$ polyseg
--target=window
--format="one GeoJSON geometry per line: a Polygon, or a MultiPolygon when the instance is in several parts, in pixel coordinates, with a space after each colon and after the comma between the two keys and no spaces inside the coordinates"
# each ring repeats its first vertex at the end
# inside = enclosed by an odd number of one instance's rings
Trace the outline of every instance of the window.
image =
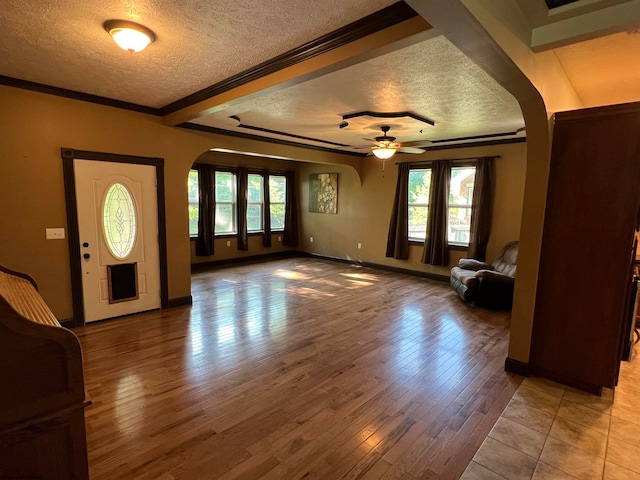
{"type": "Polygon", "coordinates": [[[472,210],[472,204],[475,174],[476,170],[474,166],[466,166],[462,167],[452,167],[451,172],[448,212],[448,243],[452,245],[468,246],[470,238],[470,226],[472,210]]]}
{"type": "Polygon", "coordinates": [[[236,233],[236,174],[229,172],[215,171],[215,235],[232,234],[236,233]]]}
{"type": "Polygon", "coordinates": [[[187,183],[188,189],[188,201],[189,223],[189,232],[190,236],[198,236],[199,204],[199,197],[198,174],[197,170],[190,170],[187,183]]]}
{"type": "MultiPolygon", "coordinates": [[[[286,197],[287,193],[287,177],[282,174],[272,174],[266,173],[248,173],[247,178],[247,197],[246,219],[247,233],[263,233],[265,228],[264,221],[264,214],[270,214],[271,224],[271,231],[283,231],[285,226],[286,197]],[[265,194],[269,195],[269,212],[264,211],[265,194]]],[[[234,171],[225,170],[223,166],[215,170],[215,236],[221,236],[234,235],[238,233],[238,225],[237,221],[238,209],[237,199],[238,177],[234,171]]],[[[189,229],[190,235],[193,239],[199,235],[199,172],[196,168],[189,172],[187,183],[188,195],[189,229]]]]}
{"type": "Polygon", "coordinates": [[[270,207],[271,229],[274,230],[284,230],[285,212],[286,188],[286,177],[277,175],[269,175],[269,191],[270,207]]]}
{"type": "MultiPolygon", "coordinates": [[[[457,166],[451,168],[451,175],[448,208],[448,244],[458,246],[468,246],[470,238],[470,226],[475,175],[475,166],[457,166]]],[[[410,241],[425,242],[427,223],[429,211],[429,200],[431,185],[431,168],[417,168],[409,170],[408,213],[408,237],[410,241]]]]}
{"type": "Polygon", "coordinates": [[[258,232],[263,230],[263,218],[262,214],[263,210],[263,177],[259,174],[248,174],[248,181],[247,204],[247,232],[258,232]]]}
{"type": "Polygon", "coordinates": [[[408,234],[409,240],[424,242],[426,235],[428,212],[431,181],[431,168],[424,169],[411,169],[409,172],[408,213],[408,234]]]}

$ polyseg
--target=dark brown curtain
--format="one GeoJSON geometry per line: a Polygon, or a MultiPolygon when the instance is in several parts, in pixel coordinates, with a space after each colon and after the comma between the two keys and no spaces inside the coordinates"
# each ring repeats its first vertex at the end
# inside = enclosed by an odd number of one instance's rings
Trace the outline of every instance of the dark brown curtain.
{"type": "Polygon", "coordinates": [[[448,206],[450,182],[451,170],[451,162],[446,160],[433,162],[432,171],[431,186],[426,236],[422,258],[422,263],[434,265],[449,265],[449,254],[447,233],[448,225],[448,206]]]}
{"type": "Polygon", "coordinates": [[[263,212],[262,210],[263,218],[263,247],[272,247],[271,226],[270,199],[269,188],[269,171],[264,169],[262,173],[263,179],[263,212]]]}
{"type": "Polygon", "coordinates": [[[470,239],[468,257],[483,261],[486,260],[486,249],[491,229],[492,223],[493,192],[494,178],[494,157],[484,157],[477,160],[472,205],[473,205],[471,218],[470,233],[470,239]]]}
{"type": "Polygon", "coordinates": [[[386,256],[404,260],[408,259],[409,255],[408,224],[408,195],[409,173],[409,163],[400,163],[398,166],[398,177],[393,208],[390,220],[386,256]]]}
{"type": "Polygon", "coordinates": [[[237,174],[237,238],[238,250],[244,251],[248,251],[248,239],[246,218],[247,214],[248,177],[248,170],[243,167],[239,167],[237,174]]]}
{"type": "Polygon", "coordinates": [[[196,169],[198,173],[199,206],[198,229],[198,236],[196,240],[196,256],[209,256],[214,254],[215,228],[215,169],[212,165],[202,164],[197,164],[196,169]]]}
{"type": "Polygon", "coordinates": [[[284,224],[283,245],[294,247],[298,245],[298,219],[295,182],[295,176],[294,172],[285,172],[286,182],[285,218],[284,224]]]}

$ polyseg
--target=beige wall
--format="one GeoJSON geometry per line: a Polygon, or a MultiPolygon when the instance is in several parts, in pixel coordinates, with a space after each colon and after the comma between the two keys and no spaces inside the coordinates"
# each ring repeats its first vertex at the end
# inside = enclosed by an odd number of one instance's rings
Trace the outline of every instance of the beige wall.
{"type": "MultiPolygon", "coordinates": [[[[504,244],[519,237],[526,164],[526,143],[466,148],[427,153],[420,155],[399,155],[387,163],[384,173],[380,161],[368,156],[363,166],[363,174],[361,183],[355,174],[342,168],[304,164],[300,165],[301,249],[311,253],[368,262],[441,275],[448,275],[450,268],[421,264],[422,246],[410,246],[410,258],[406,260],[397,260],[385,257],[389,222],[397,180],[397,161],[412,161],[460,158],[499,155],[496,161],[496,178],[494,212],[494,223],[488,247],[488,258],[492,260],[504,244]],[[313,173],[338,173],[338,214],[309,213],[308,209],[309,177],[313,173]],[[357,248],[358,243],[362,243],[362,249],[357,248]],[[314,242],[308,240],[312,235],[314,242]]],[[[451,251],[451,265],[466,256],[467,251],[451,251]]]]}
{"type": "MultiPolygon", "coordinates": [[[[555,112],[573,110],[600,105],[600,103],[589,103],[579,97],[553,51],[534,53],[529,46],[531,35],[531,27],[516,4],[510,0],[446,0],[446,8],[449,12],[463,4],[483,28],[479,28],[459,10],[452,16],[446,34],[452,42],[500,83],[519,101],[525,120],[528,140],[526,181],[522,220],[520,252],[511,326],[509,358],[528,363],[534,313],[543,230],[552,137],[552,125],[550,120],[555,112]],[[490,45],[486,38],[487,34],[494,43],[490,45]],[[489,48],[479,48],[483,44],[489,48]]],[[[601,98],[597,85],[588,97],[594,102],[601,98]]],[[[442,28],[439,21],[425,16],[436,28],[442,28]]],[[[637,92],[630,92],[631,97],[626,101],[637,101],[637,92]]]]}
{"type": "MultiPolygon", "coordinates": [[[[509,0],[465,0],[464,3],[512,62],[506,61],[503,54],[496,54],[496,49],[481,53],[475,47],[477,40],[471,40],[475,50],[480,53],[473,58],[479,64],[490,66],[492,76],[502,83],[519,101],[526,123],[528,143],[525,194],[523,206],[520,253],[512,316],[509,353],[510,358],[527,363],[529,358],[537,285],[551,151],[551,125],[549,120],[556,111],[579,109],[584,106],[552,51],[533,53],[527,43],[528,37],[522,34],[523,20],[517,6],[509,0]],[[523,72],[526,77],[526,82],[521,81],[523,72]],[[531,84],[535,89],[535,95],[530,89],[531,84]]],[[[460,25],[459,28],[470,31],[469,25],[460,25]]]]}
{"type": "MultiPolygon", "coordinates": [[[[420,264],[420,247],[413,247],[409,262],[384,258],[388,223],[394,195],[397,169],[394,162],[389,162],[383,174],[380,163],[369,157],[364,159],[293,147],[204,133],[164,126],[158,117],[8,87],[0,86],[0,123],[3,132],[0,148],[0,264],[33,275],[39,284],[42,295],[58,318],[64,319],[72,317],[71,286],[67,240],[45,240],[45,228],[67,227],[60,147],[119,154],[165,158],[169,299],[190,296],[190,268],[193,246],[189,239],[186,179],[193,162],[214,147],[285,157],[298,162],[275,161],[257,162],[253,157],[207,154],[211,162],[231,165],[262,166],[286,170],[293,166],[298,168],[300,208],[300,250],[332,256],[445,274],[449,269],[420,264]],[[335,215],[312,214],[308,212],[308,174],[323,171],[339,172],[339,213],[335,215]],[[316,240],[312,245],[307,240],[312,234],[316,240]]],[[[519,227],[525,164],[525,144],[518,144],[472,149],[462,149],[397,159],[413,160],[482,155],[500,155],[497,172],[495,230],[489,248],[489,255],[493,256],[501,244],[516,237],[519,227]]],[[[279,243],[275,234],[272,249],[263,249],[260,236],[250,237],[250,252],[237,252],[234,238],[230,247],[226,247],[226,239],[218,240],[216,260],[286,250],[279,243]]],[[[464,254],[455,252],[453,260],[464,254]]]]}
{"type": "MultiPolygon", "coordinates": [[[[66,227],[60,148],[64,147],[113,153],[166,158],[169,291],[170,299],[190,294],[190,254],[185,183],[188,170],[195,159],[210,148],[219,147],[281,156],[328,166],[304,165],[299,170],[301,180],[301,249],[317,253],[439,273],[445,272],[446,268],[435,269],[419,263],[419,247],[413,247],[410,260],[403,262],[384,258],[384,249],[395,180],[395,166],[392,161],[383,177],[378,165],[344,156],[166,127],[157,117],[0,86],[0,245],[0,264],[33,274],[39,282],[42,294],[60,319],[72,315],[68,250],[66,241],[45,241],[44,230],[48,227],[66,227]],[[339,214],[334,216],[309,213],[305,210],[308,173],[333,170],[340,173],[339,214]],[[310,235],[317,239],[313,244],[307,243],[310,235]]],[[[551,138],[548,120],[553,112],[584,107],[551,51],[535,54],[527,46],[526,22],[516,13],[512,0],[406,0],[414,9],[517,98],[522,109],[527,129],[528,146],[511,146],[514,163],[501,160],[496,195],[496,222],[488,253],[491,258],[502,243],[517,236],[515,232],[520,228],[521,251],[512,318],[509,357],[528,362],[546,198],[551,138]]],[[[490,147],[480,155],[501,154],[503,147],[490,147]]],[[[475,156],[456,149],[450,156],[475,156]]],[[[430,156],[446,158],[444,153],[430,156]]]]}
{"type": "Polygon", "coordinates": [[[59,319],[71,318],[72,314],[71,285],[67,240],[45,240],[45,228],[50,227],[66,227],[65,201],[60,147],[119,154],[165,158],[165,163],[169,299],[190,296],[190,243],[188,233],[188,221],[186,181],[189,169],[198,156],[212,148],[224,148],[323,163],[330,161],[345,164],[355,173],[361,166],[358,158],[312,150],[199,132],[164,126],[159,117],[8,87],[0,85],[0,126],[2,138],[0,142],[0,263],[15,270],[26,272],[35,277],[45,300],[59,319]]]}
{"type": "Polygon", "coordinates": [[[533,53],[527,43],[530,37],[530,26],[513,0],[432,0],[425,2],[418,0],[405,0],[426,20],[445,35],[451,42],[499,83],[518,100],[524,117],[527,135],[527,165],[525,191],[522,212],[519,257],[511,322],[509,357],[524,363],[528,362],[533,322],[544,217],[551,145],[550,118],[554,111],[575,109],[583,106],[553,52],[533,53]]]}

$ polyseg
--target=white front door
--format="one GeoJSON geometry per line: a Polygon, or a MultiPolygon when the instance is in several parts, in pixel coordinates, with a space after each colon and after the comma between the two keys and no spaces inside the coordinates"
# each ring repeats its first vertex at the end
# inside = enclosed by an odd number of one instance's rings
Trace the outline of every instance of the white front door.
{"type": "Polygon", "coordinates": [[[156,181],[156,171],[154,166],[114,162],[74,159],[74,166],[82,276],[85,322],[94,321],[159,308],[161,304],[156,181]]]}

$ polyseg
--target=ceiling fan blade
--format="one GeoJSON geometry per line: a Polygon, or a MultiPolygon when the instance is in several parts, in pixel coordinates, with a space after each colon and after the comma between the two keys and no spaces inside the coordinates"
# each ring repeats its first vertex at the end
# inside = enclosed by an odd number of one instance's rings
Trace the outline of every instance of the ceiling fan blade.
{"type": "Polygon", "coordinates": [[[397,151],[402,153],[406,153],[417,154],[423,153],[427,150],[421,149],[423,148],[401,146],[397,151]]]}
{"type": "Polygon", "coordinates": [[[418,140],[416,141],[402,142],[403,147],[416,147],[418,148],[425,147],[432,144],[432,141],[428,140],[418,140]]]}
{"type": "Polygon", "coordinates": [[[366,138],[362,138],[373,145],[355,145],[347,147],[351,150],[368,150],[370,155],[372,150],[383,149],[393,149],[398,152],[416,154],[425,153],[424,149],[419,147],[425,146],[431,143],[431,141],[427,140],[400,143],[396,142],[396,138],[387,134],[390,128],[389,126],[381,127],[384,135],[372,139],[366,138]]]}

